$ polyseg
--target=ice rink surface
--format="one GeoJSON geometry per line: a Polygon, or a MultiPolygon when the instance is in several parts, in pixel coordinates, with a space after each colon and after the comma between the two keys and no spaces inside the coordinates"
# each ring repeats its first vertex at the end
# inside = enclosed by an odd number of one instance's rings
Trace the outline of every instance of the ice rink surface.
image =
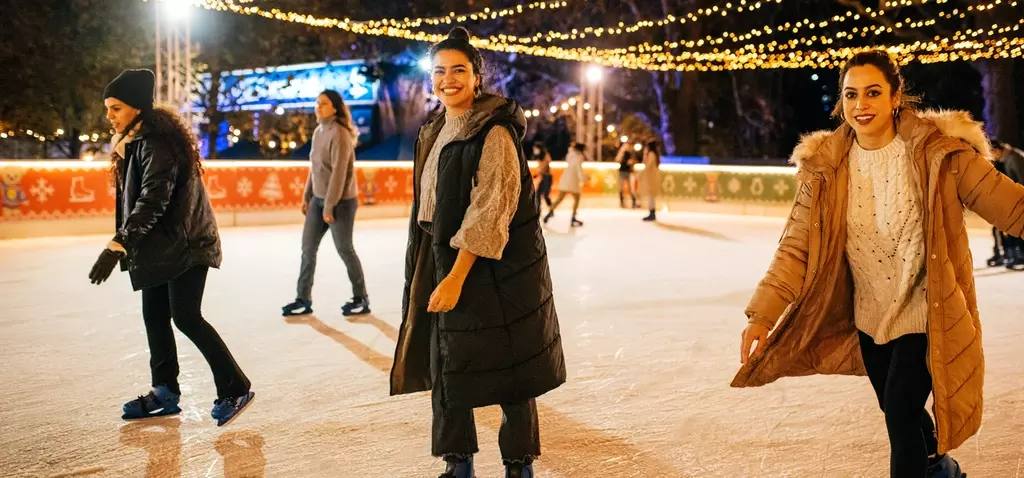
{"type": "MultiPolygon", "coordinates": [[[[210,369],[192,344],[178,333],[183,413],[178,417],[131,424],[120,420],[121,404],[149,390],[148,354],[138,294],[132,292],[126,274],[117,273],[103,286],[92,286],[86,277],[107,236],[0,241],[0,462],[0,476],[87,477],[437,477],[444,464],[429,456],[430,400],[426,394],[389,398],[387,378],[399,324],[407,219],[357,222],[355,240],[366,274],[374,314],[346,321],[338,308],[352,293],[342,264],[326,236],[316,275],[313,316],[284,319],[279,308],[293,298],[298,269],[301,226],[222,229],[225,256],[222,270],[210,272],[203,313],[220,333],[251,380],[257,400],[231,425],[218,429],[209,414],[215,395],[210,369]]],[[[584,228],[569,230],[567,210],[553,219],[546,232],[570,382],[539,400],[543,454],[536,466],[539,477],[880,477],[888,475],[888,447],[882,415],[866,378],[822,376],[783,380],[758,389],[732,389],[727,386],[739,364],[739,334],[745,323],[742,309],[768,265],[782,227],[782,220],[677,213],[659,215],[659,223],[642,223],[636,211],[583,211],[584,228]]],[[[1024,477],[1024,273],[983,267],[992,247],[988,231],[972,231],[987,366],[984,424],[980,433],[953,453],[972,478],[1024,477]]],[[[476,411],[481,449],[476,461],[479,478],[503,477],[496,441],[500,411],[489,408],[476,411]]]]}

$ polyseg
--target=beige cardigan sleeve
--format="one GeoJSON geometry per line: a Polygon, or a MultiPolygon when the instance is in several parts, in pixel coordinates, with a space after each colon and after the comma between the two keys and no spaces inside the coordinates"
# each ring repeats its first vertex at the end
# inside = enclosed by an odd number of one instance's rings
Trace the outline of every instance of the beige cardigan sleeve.
{"type": "Polygon", "coordinates": [[[494,127],[488,134],[485,140],[477,173],[477,182],[470,194],[470,204],[464,216],[461,228],[450,241],[451,248],[465,249],[480,257],[500,259],[509,237],[509,226],[518,206],[521,184],[519,158],[515,144],[509,132],[504,127],[494,127]]]}

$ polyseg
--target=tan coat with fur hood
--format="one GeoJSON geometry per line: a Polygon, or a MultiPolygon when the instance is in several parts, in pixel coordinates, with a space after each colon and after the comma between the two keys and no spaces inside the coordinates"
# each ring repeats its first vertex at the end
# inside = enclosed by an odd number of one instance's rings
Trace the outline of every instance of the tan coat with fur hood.
{"type": "MultiPolygon", "coordinates": [[[[1003,231],[1018,237],[1024,233],[1024,188],[997,172],[990,161],[991,150],[980,124],[963,112],[902,112],[897,123],[897,132],[907,145],[907,158],[912,158],[923,196],[928,307],[928,365],[932,376],[934,399],[933,410],[940,454],[956,448],[979,430],[982,417],[984,363],[971,256],[964,218],[964,205],[1003,231]]],[[[818,374],[866,375],[853,316],[853,281],[845,255],[849,170],[847,158],[854,136],[851,126],[844,124],[836,130],[808,134],[793,153],[792,161],[798,165],[798,194],[771,266],[756,290],[746,311],[750,321],[772,328],[781,317],[778,327],[767,337],[764,353],[748,361],[739,371],[731,386],[745,387],[766,385],[782,377],[818,374]]]]}

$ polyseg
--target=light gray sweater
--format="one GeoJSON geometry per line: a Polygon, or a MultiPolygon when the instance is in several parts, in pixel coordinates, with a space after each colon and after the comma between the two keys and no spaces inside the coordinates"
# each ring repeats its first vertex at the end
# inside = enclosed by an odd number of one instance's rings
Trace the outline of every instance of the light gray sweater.
{"type": "Polygon", "coordinates": [[[330,211],[343,199],[357,198],[358,194],[354,165],[355,157],[355,138],[352,132],[338,123],[335,118],[318,119],[319,125],[313,133],[310,155],[310,171],[307,181],[304,197],[309,202],[314,196],[323,199],[325,211],[330,211]]]}

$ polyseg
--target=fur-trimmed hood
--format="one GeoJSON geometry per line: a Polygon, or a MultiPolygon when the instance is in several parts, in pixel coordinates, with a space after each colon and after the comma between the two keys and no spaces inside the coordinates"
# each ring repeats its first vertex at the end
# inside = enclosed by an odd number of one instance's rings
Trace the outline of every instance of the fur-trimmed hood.
{"type": "MultiPolygon", "coordinates": [[[[927,110],[918,112],[905,110],[901,113],[897,126],[897,134],[915,150],[922,141],[954,140],[962,144],[964,148],[970,147],[989,160],[993,159],[991,146],[983,129],[983,124],[973,119],[968,112],[953,110],[927,110]]],[[[829,166],[833,167],[845,157],[854,139],[853,129],[845,123],[833,131],[823,130],[810,133],[803,136],[790,157],[790,163],[799,166],[818,167],[829,166]]]]}

